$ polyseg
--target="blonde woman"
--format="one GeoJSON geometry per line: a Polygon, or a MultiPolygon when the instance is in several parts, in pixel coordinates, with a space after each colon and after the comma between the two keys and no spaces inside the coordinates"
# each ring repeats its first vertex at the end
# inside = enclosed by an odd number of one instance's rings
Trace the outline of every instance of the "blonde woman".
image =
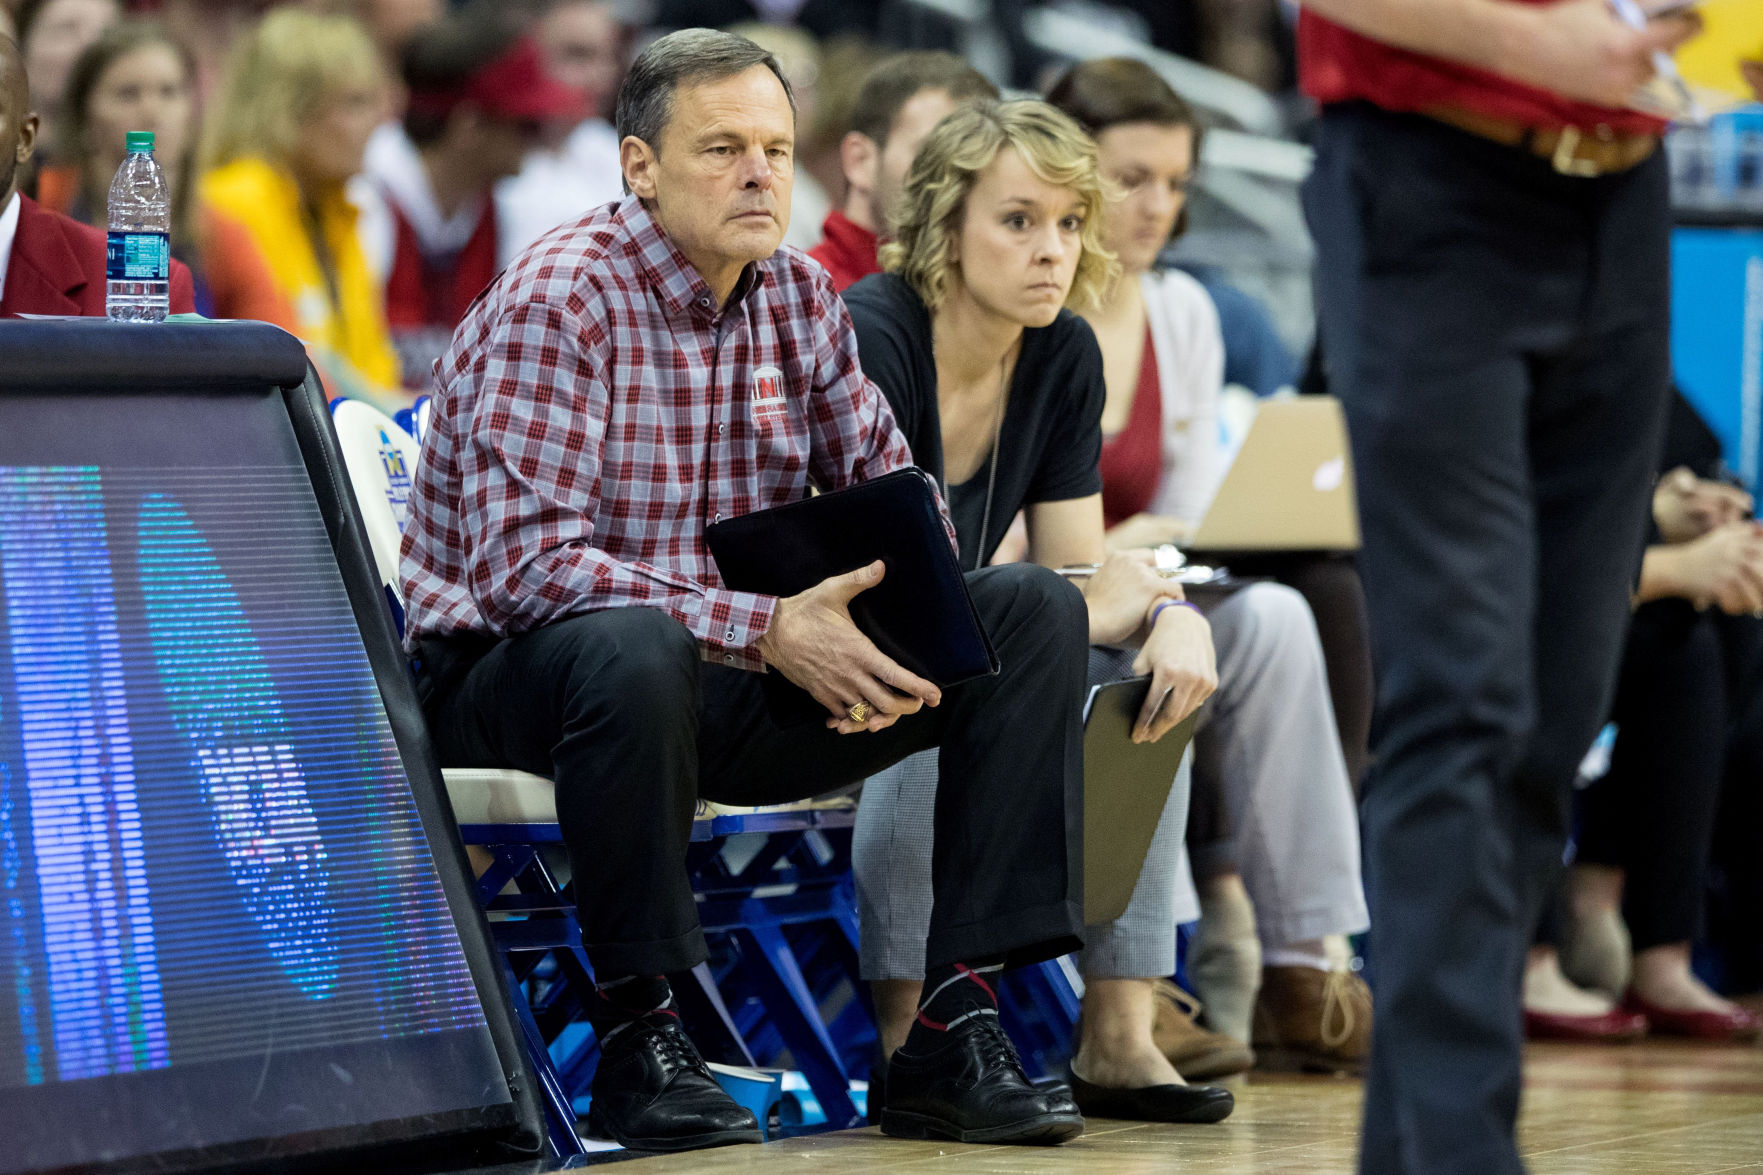
{"type": "MultiPolygon", "coordinates": [[[[1106,554],[1097,463],[1104,387],[1101,356],[1089,327],[1065,306],[1090,304],[1115,269],[1099,238],[1103,191],[1093,144],[1071,120],[1042,102],[974,104],[947,117],[924,143],[911,171],[881,273],[846,292],[864,371],[885,393],[919,463],[945,486],[965,566],[985,566],[1018,510],[1026,510],[1032,555],[1042,564],[1104,563],[1086,586],[1092,644],[1132,650],[1092,659],[1094,677],[1117,677],[1128,667],[1155,680],[1134,737],[1156,740],[1199,706],[1217,683],[1208,621],[1139,554],[1106,554]]],[[[1175,787],[1129,910],[1115,925],[1089,928],[1084,963],[1088,983],[1072,1083],[1077,1105],[1087,1114],[1165,1121],[1217,1121],[1231,1113],[1233,1095],[1216,1087],[1189,1087],[1152,1042],[1153,980],[1175,969],[1174,868],[1185,820],[1185,786],[1175,787]]],[[[881,1123],[887,1133],[903,1099],[914,1099],[935,1035],[918,1003],[929,909],[930,823],[936,788],[935,758],[919,757],[866,784],[860,815],[857,865],[865,978],[872,978],[886,1054],[881,1123]]],[[[1008,739],[1011,714],[997,714],[999,737],[1008,739]]]]}
{"type": "MultiPolygon", "coordinates": [[[[228,240],[248,239],[286,301],[291,319],[278,323],[308,342],[329,379],[339,390],[387,402],[398,384],[397,364],[385,320],[382,293],[369,267],[357,230],[357,212],[344,187],[361,170],[367,139],[383,115],[386,81],[378,51],[363,29],[349,18],[323,16],[294,8],[272,12],[236,48],[203,147],[198,195],[204,216],[234,231],[228,240]]],[[[218,254],[209,260],[211,270],[228,262],[218,254]]],[[[228,307],[216,305],[218,315],[229,316],[228,307]]],[[[216,275],[216,290],[227,284],[216,275]]]]}

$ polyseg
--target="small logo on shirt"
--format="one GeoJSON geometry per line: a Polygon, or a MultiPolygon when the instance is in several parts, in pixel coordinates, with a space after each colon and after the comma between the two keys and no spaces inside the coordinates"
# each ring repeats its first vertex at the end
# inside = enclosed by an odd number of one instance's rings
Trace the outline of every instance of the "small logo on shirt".
{"type": "Polygon", "coordinates": [[[766,421],[783,416],[787,411],[787,403],[784,393],[784,381],[782,372],[774,366],[767,365],[759,368],[754,372],[751,398],[753,414],[756,419],[766,421]]]}
{"type": "Polygon", "coordinates": [[[1345,465],[1343,457],[1336,457],[1325,461],[1318,466],[1313,475],[1312,482],[1314,490],[1325,493],[1340,489],[1344,483],[1345,475],[1345,465]]]}

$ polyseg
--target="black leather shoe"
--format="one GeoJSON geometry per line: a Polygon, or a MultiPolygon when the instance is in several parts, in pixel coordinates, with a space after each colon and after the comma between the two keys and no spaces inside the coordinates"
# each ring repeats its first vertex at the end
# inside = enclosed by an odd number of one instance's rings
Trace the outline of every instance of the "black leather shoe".
{"type": "Polygon", "coordinates": [[[947,1030],[946,1039],[932,1052],[916,1055],[903,1048],[894,1053],[887,1070],[886,1104],[881,1117],[882,1133],[903,1138],[942,1138],[971,1143],[1059,1144],[1083,1133],[1083,1118],[1068,1101],[1037,1088],[1027,1080],[1015,1050],[993,1013],[971,1016],[947,1030]]]}
{"type": "Polygon", "coordinates": [[[1073,1072],[1071,1076],[1071,1089],[1076,1104],[1085,1115],[1101,1118],[1167,1123],[1216,1123],[1228,1117],[1234,1111],[1234,1094],[1227,1089],[1208,1085],[1164,1085],[1131,1089],[1101,1087],[1084,1080],[1073,1072]]]}
{"type": "Polygon", "coordinates": [[[612,1140],[631,1150],[674,1151],[764,1141],[755,1118],[718,1086],[675,1016],[651,1012],[608,1035],[594,1080],[586,1130],[591,1138],[612,1140]]]}

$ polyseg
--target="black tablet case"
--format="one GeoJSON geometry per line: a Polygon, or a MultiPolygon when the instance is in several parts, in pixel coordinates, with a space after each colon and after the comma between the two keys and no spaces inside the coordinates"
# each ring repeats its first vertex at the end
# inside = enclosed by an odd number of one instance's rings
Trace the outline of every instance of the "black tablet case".
{"type": "MultiPolygon", "coordinates": [[[[998,658],[969,596],[928,475],[913,466],[856,485],[712,524],[705,536],[725,586],[733,590],[783,597],[799,594],[826,579],[861,568],[880,558],[887,568],[881,583],[855,597],[850,606],[851,618],[884,654],[915,674],[943,688],[999,671],[998,658]]],[[[825,714],[809,695],[773,672],[766,683],[774,714],[780,721],[798,721],[825,714]]]]}

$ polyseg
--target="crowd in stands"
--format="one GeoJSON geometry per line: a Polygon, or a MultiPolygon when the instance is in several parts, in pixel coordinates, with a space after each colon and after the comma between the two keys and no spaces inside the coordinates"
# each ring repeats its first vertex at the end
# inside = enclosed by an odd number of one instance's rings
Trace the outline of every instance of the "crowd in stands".
{"type": "MultiPolygon", "coordinates": [[[[1368,767],[1374,691],[1364,595],[1351,556],[1301,554],[1232,559],[1254,585],[1216,599],[1173,600],[1143,550],[1186,541],[1223,478],[1226,387],[1269,397],[1298,383],[1298,368],[1246,294],[1166,264],[1205,152],[1203,120],[1154,68],[1128,57],[1052,63],[1024,50],[1001,80],[944,51],[893,52],[879,5],[662,0],[638,27],[613,0],[235,0],[0,0],[0,139],[0,194],[13,174],[23,199],[0,210],[1,313],[102,313],[106,197],[129,131],[152,131],[173,199],[173,311],[273,322],[303,339],[330,392],[393,409],[435,392],[438,420],[404,586],[444,754],[553,772],[575,873],[643,892],[582,916],[596,964],[621,984],[596,1026],[616,1032],[665,1004],[646,978],[698,962],[691,900],[673,860],[628,833],[645,827],[678,856],[697,796],[764,803],[775,756],[818,757],[797,787],[865,778],[855,840],[864,978],[872,982],[883,1050],[873,1105],[926,1105],[933,1079],[897,1059],[935,1055],[926,1017],[973,1009],[987,969],[1071,949],[1081,931],[1086,990],[1069,1095],[1081,1112],[1195,1122],[1227,1117],[1230,1094],[1188,1084],[1262,1065],[1357,1073],[1367,1060],[1374,1018],[1355,939],[1376,927],[1365,901],[1355,800],[1368,767]],[[912,461],[935,477],[976,602],[1001,645],[1070,688],[1030,700],[1041,677],[1005,673],[987,704],[1019,706],[1014,753],[1035,767],[1005,771],[973,703],[951,697],[932,736],[883,737],[899,713],[850,718],[875,741],[763,742],[741,723],[758,702],[743,628],[761,622],[738,592],[683,603],[677,582],[602,566],[600,612],[554,607],[574,567],[527,559],[521,512],[548,517],[547,550],[582,507],[572,485],[494,484],[509,512],[500,530],[450,515],[486,446],[515,449],[548,426],[580,457],[569,414],[607,411],[602,384],[503,404],[498,433],[463,444],[452,428],[511,392],[474,383],[490,365],[530,392],[533,373],[497,330],[526,304],[541,307],[522,328],[551,371],[578,359],[548,282],[610,263],[583,243],[594,232],[638,242],[609,289],[640,269],[677,297],[755,298],[790,342],[740,339],[874,420],[856,371],[872,381],[900,431],[807,437],[777,468],[670,471],[628,436],[601,438],[655,513],[625,512],[631,545],[686,522],[658,504],[666,478],[755,479],[738,497],[749,509],[801,489],[811,452],[821,489],[912,461]],[[681,162],[622,153],[613,107],[630,62],[663,28],[732,27],[768,53],[790,95],[796,158],[775,282],[690,272],[668,243],[701,231],[681,162]],[[1127,913],[1107,926],[1072,925],[1065,881],[999,865],[1060,855],[1085,660],[1089,682],[1148,672],[1171,698],[1140,732],[1150,740],[1199,711],[1188,786],[1172,789],[1127,913]],[[698,779],[689,735],[654,718],[553,759],[554,735],[706,652],[733,702],[708,719],[723,765],[698,779]],[[486,741],[472,715],[508,705],[506,673],[567,684],[572,708],[486,741]],[[557,640],[498,655],[461,635],[480,624],[493,632],[587,633],[612,651],[590,665],[557,640]],[[657,760],[679,768],[650,794],[601,786],[591,808],[564,799],[563,776],[649,778],[657,760]],[[630,175],[652,182],[667,166],[682,188],[625,200],[630,175]],[[1044,568],[1099,565],[1081,599],[1044,568]],[[1193,994],[1176,986],[1178,924],[1199,922],[1184,965],[1193,994]],[[1006,806],[1018,816],[988,841],[967,834],[1006,806]],[[1005,907],[1036,894],[1038,917],[1011,923],[1005,907]]],[[[1723,881],[1727,993],[1763,985],[1763,875],[1753,850],[1763,812],[1763,537],[1692,408],[1680,400],[1653,507],[1653,529],[1611,720],[1618,729],[1607,773],[1582,793],[1577,863],[1538,933],[1525,983],[1527,1024],[1536,1036],[1618,1040],[1645,1031],[1741,1040],[1760,1023],[1691,968],[1715,875],[1723,881]]],[[[1281,0],[1120,4],[1120,27],[1273,90],[1291,85],[1290,20],[1281,0]]],[[[675,366],[714,373],[726,325],[703,315],[675,366]]],[[[655,325],[609,294],[602,333],[627,347],[655,325]]],[[[1071,1114],[1057,1093],[1013,1093],[1055,1135],[1071,1114]]],[[[708,404],[678,410],[678,428],[724,431],[708,404]]],[[[915,702],[935,703],[925,682],[888,682],[915,702]]],[[[742,1133],[733,1118],[700,1133],[742,1133]]]]}

